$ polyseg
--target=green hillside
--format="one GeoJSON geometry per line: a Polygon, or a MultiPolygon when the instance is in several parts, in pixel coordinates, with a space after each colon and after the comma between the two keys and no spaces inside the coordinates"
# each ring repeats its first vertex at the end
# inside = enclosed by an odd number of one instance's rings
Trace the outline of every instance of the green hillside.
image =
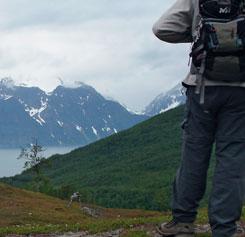
{"type": "MultiPolygon", "coordinates": [[[[183,107],[179,107],[166,113],[154,117],[132,128],[87,146],[83,148],[77,149],[68,154],[62,155],[55,155],[49,159],[51,166],[43,164],[43,170],[50,179],[52,186],[57,190],[52,190],[51,194],[59,196],[65,190],[66,192],[79,191],[83,194],[83,200],[107,207],[134,208],[142,208],[154,210],[168,210],[171,196],[171,186],[175,173],[180,161],[181,139],[181,130],[180,126],[183,116],[183,107]]],[[[1,180],[15,186],[29,188],[32,176],[31,170],[14,177],[1,180]]]]}
{"type": "MultiPolygon", "coordinates": [[[[142,237],[156,236],[156,231],[155,227],[157,223],[165,222],[170,219],[169,213],[162,213],[153,211],[118,209],[108,209],[93,205],[89,205],[85,203],[81,203],[81,209],[79,203],[73,203],[69,209],[67,206],[67,202],[59,199],[42,194],[16,188],[0,183],[0,237],[13,236],[19,237],[24,236],[65,236],[62,234],[68,232],[67,236],[85,236],[89,237],[94,236],[98,236],[142,237]],[[87,212],[83,211],[84,206],[97,213],[96,217],[91,215],[87,212]],[[119,231],[120,234],[113,235],[119,231]],[[74,235],[71,235],[71,230],[74,235]]],[[[203,224],[207,223],[207,210],[201,209],[196,223],[198,228],[203,228],[202,235],[196,235],[206,237],[211,235],[205,231],[203,224]]]]}
{"type": "Polygon", "coordinates": [[[11,187],[0,183],[0,237],[5,236],[8,234],[21,234],[26,236],[31,234],[40,233],[61,233],[71,231],[87,231],[91,233],[96,233],[121,228],[127,229],[131,226],[150,224],[154,227],[154,224],[167,219],[167,215],[163,215],[159,212],[135,210],[117,209],[107,209],[96,206],[87,205],[82,202],[82,207],[88,207],[99,213],[99,217],[95,218],[87,214],[80,209],[78,203],[74,203],[70,208],[67,208],[67,201],[63,201],[59,199],[40,194],[11,187]]]}

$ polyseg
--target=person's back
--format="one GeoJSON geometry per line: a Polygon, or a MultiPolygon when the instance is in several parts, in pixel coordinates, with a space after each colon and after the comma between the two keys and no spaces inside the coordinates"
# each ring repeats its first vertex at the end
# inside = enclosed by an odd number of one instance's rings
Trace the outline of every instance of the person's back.
{"type": "Polygon", "coordinates": [[[187,98],[185,114],[183,125],[183,144],[181,166],[177,173],[173,187],[173,193],[172,208],[173,220],[166,224],[161,224],[158,230],[163,236],[185,234],[193,236],[194,231],[193,224],[196,218],[199,203],[205,193],[206,187],[207,172],[213,147],[215,148],[216,162],[213,180],[213,185],[209,203],[209,219],[214,237],[245,236],[237,233],[236,222],[240,219],[245,191],[245,83],[243,72],[245,53],[245,22],[243,14],[243,1],[239,0],[208,0],[179,0],[153,25],[153,32],[161,40],[172,43],[194,43],[193,52],[197,47],[197,42],[204,42],[202,51],[197,56],[192,53],[193,58],[190,73],[182,83],[187,89],[187,98]],[[222,25],[216,19],[212,22],[204,17],[200,11],[206,1],[222,5],[218,10],[220,14],[228,14],[233,13],[233,8],[229,7],[233,4],[237,4],[237,13],[232,16],[233,23],[229,27],[230,19],[221,21],[222,25]],[[230,62],[236,62],[236,71],[234,64],[229,69],[232,74],[222,73],[222,69],[226,71],[230,62]],[[231,29],[231,33],[226,35],[232,39],[227,39],[221,35],[231,29]],[[224,60],[231,56],[237,60],[224,60]],[[208,74],[208,69],[212,69],[212,75],[208,74]],[[200,59],[199,64],[196,64],[196,59],[200,59]],[[210,25],[213,31],[208,31],[210,25]],[[203,38],[201,32],[205,32],[203,38]],[[217,45],[212,44],[218,41],[217,45]],[[206,28],[201,28],[204,24],[206,28]]]}

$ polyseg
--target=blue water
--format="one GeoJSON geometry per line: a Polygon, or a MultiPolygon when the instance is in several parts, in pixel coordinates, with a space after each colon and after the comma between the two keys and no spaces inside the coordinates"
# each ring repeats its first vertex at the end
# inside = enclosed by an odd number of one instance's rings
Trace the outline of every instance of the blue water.
{"type": "MultiPolygon", "coordinates": [[[[23,168],[25,160],[23,159],[17,159],[20,153],[20,149],[0,149],[0,177],[6,177],[21,173],[23,170],[23,168]]],[[[49,157],[54,154],[64,154],[69,152],[74,149],[76,148],[74,147],[49,147],[44,149],[46,150],[42,153],[45,158],[49,157]]]]}

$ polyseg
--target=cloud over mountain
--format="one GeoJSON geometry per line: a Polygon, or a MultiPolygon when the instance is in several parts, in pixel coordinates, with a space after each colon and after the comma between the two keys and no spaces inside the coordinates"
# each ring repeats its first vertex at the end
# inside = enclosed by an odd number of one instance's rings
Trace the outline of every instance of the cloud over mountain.
{"type": "Polygon", "coordinates": [[[24,82],[30,85],[35,85],[50,91],[54,89],[59,82],[58,77],[68,82],[81,80],[93,86],[101,93],[115,98],[132,109],[140,110],[158,94],[171,88],[184,77],[187,70],[187,47],[164,44],[154,37],[151,30],[152,25],[172,2],[158,0],[154,1],[142,0],[129,1],[99,0],[72,0],[68,1],[62,0],[45,0],[41,1],[21,0],[21,6],[18,0],[6,1],[0,0],[1,5],[0,28],[1,39],[0,50],[0,76],[13,76],[20,82],[24,82]]]}

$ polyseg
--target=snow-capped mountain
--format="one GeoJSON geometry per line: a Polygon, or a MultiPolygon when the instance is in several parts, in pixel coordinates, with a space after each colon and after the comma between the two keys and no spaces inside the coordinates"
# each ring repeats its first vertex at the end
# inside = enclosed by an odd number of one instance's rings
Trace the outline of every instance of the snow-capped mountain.
{"type": "Polygon", "coordinates": [[[49,94],[36,87],[16,86],[10,78],[5,78],[0,81],[0,147],[16,147],[23,146],[32,142],[35,137],[43,146],[55,146],[60,145],[64,146],[71,145],[78,145],[82,146],[90,143],[128,128],[148,118],[147,116],[139,115],[130,112],[117,102],[106,99],[93,88],[87,85],[83,84],[76,88],[68,88],[63,86],[59,86],[49,94]]]}
{"type": "Polygon", "coordinates": [[[167,92],[159,95],[147,106],[144,112],[145,115],[152,116],[157,115],[157,114],[165,112],[182,104],[184,104],[186,99],[185,94],[182,90],[182,86],[180,83],[173,88],[167,92]]]}

